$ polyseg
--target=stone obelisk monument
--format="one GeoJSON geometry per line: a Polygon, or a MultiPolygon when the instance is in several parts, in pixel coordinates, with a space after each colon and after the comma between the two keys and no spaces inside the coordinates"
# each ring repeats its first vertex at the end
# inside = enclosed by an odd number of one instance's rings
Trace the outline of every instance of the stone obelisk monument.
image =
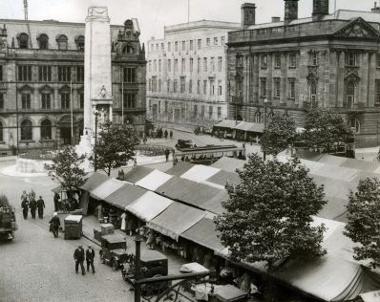
{"type": "Polygon", "coordinates": [[[112,90],[111,67],[111,39],[110,20],[107,7],[93,6],[88,8],[88,14],[86,18],[85,37],[85,57],[84,68],[85,72],[84,85],[84,132],[78,149],[79,153],[85,153],[90,154],[94,142],[95,128],[108,120],[112,120],[112,90]],[[95,117],[97,114],[97,120],[95,117]]]}

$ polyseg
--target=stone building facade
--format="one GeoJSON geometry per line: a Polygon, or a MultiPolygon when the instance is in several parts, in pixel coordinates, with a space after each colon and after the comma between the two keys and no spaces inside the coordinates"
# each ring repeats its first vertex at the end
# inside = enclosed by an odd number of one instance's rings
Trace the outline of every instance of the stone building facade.
{"type": "Polygon", "coordinates": [[[227,116],[226,83],[226,44],[228,31],[237,29],[241,25],[234,23],[204,20],[164,27],[164,39],[153,39],[148,42],[147,57],[147,107],[148,117],[155,122],[172,123],[190,127],[201,125],[210,126],[216,121],[223,119],[227,116]]]}
{"type": "Polygon", "coordinates": [[[228,64],[227,79],[231,89],[228,95],[228,119],[262,123],[268,122],[273,114],[286,114],[294,118],[297,125],[302,127],[306,110],[312,110],[316,107],[332,110],[342,115],[349,125],[355,128],[356,146],[371,146],[379,144],[380,118],[380,20],[379,7],[367,12],[363,11],[339,10],[329,15],[329,0],[314,0],[312,17],[298,20],[298,0],[284,0],[285,8],[284,22],[277,17],[272,18],[272,23],[262,24],[255,24],[255,13],[256,8],[254,4],[246,4],[242,6],[242,22],[240,30],[229,33],[227,57],[228,64]]]}
{"type": "MultiPolygon", "coordinates": [[[[70,23],[51,20],[42,21],[0,20],[0,155],[29,148],[55,148],[65,144],[78,143],[83,131],[84,80],[84,63],[85,23],[70,23]]],[[[126,20],[124,25],[119,26],[111,25],[112,51],[112,74],[113,120],[116,123],[126,122],[134,124],[138,132],[142,133],[145,127],[146,95],[145,81],[146,73],[146,66],[144,46],[139,41],[140,30],[137,19],[126,20]]]]}

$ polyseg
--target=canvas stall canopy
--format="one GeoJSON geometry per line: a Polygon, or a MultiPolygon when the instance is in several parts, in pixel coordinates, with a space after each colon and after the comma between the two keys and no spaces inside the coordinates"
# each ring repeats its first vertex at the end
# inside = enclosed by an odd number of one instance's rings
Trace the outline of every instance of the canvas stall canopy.
{"type": "Polygon", "coordinates": [[[135,166],[129,172],[125,173],[124,178],[124,180],[134,184],[152,172],[155,169],[143,166],[135,166]]]}
{"type": "Polygon", "coordinates": [[[207,182],[213,183],[224,186],[228,183],[228,184],[235,185],[240,184],[241,181],[239,175],[236,173],[220,170],[220,171],[209,178],[208,177],[207,182]]]}
{"type": "Polygon", "coordinates": [[[188,229],[200,220],[205,216],[205,211],[200,210],[193,207],[182,204],[178,202],[173,202],[168,208],[155,218],[148,222],[147,226],[152,229],[177,241],[181,233],[182,233],[188,229]]]}
{"type": "Polygon", "coordinates": [[[150,173],[145,176],[135,183],[135,185],[137,185],[146,189],[154,191],[155,190],[162,185],[171,178],[173,177],[173,176],[160,171],[156,169],[150,173]]]}
{"type": "Polygon", "coordinates": [[[246,163],[246,161],[237,159],[236,158],[222,157],[210,166],[229,172],[235,172],[237,168],[238,169],[242,169],[246,163]]]}
{"type": "Polygon", "coordinates": [[[183,174],[180,176],[183,178],[191,180],[197,182],[201,182],[206,180],[220,171],[220,169],[214,167],[202,165],[195,165],[183,174]]]}
{"type": "Polygon", "coordinates": [[[166,171],[165,172],[170,175],[177,176],[179,177],[180,176],[186,172],[194,166],[195,165],[189,162],[179,161],[177,164],[166,171]]]}
{"type": "Polygon", "coordinates": [[[234,120],[229,120],[225,119],[218,123],[213,126],[215,128],[231,129],[236,125],[236,121],[234,120]]]}
{"type": "Polygon", "coordinates": [[[90,196],[99,200],[103,200],[111,194],[116,191],[121,187],[123,186],[124,182],[116,179],[109,179],[104,182],[92,190],[90,192],[90,196]]]}
{"type": "Polygon", "coordinates": [[[132,213],[139,218],[146,222],[150,221],[162,212],[174,202],[151,191],[148,191],[136,200],[127,206],[126,205],[126,210],[132,213]]]}
{"type": "Polygon", "coordinates": [[[264,124],[262,123],[254,123],[242,121],[238,124],[232,127],[234,129],[246,132],[263,133],[264,131],[264,124]]]}
{"type": "Polygon", "coordinates": [[[104,199],[104,201],[124,211],[126,207],[147,192],[147,190],[133,185],[128,183],[124,183],[119,189],[115,191],[104,199]]]}
{"type": "Polygon", "coordinates": [[[94,189],[107,180],[109,178],[104,174],[103,174],[95,172],[89,176],[86,180],[85,182],[80,188],[85,191],[90,191],[94,189]]]}

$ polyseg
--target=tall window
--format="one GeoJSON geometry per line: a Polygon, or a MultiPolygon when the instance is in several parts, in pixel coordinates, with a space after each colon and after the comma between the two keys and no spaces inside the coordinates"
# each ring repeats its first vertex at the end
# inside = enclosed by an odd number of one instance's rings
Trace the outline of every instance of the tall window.
{"type": "Polygon", "coordinates": [[[293,99],[295,98],[295,78],[289,78],[288,81],[288,98],[293,99]]]}
{"type": "Polygon", "coordinates": [[[218,94],[219,96],[223,95],[223,91],[222,82],[221,80],[218,80],[218,94]]]}
{"type": "Polygon", "coordinates": [[[352,108],[352,107],[355,102],[355,89],[356,91],[355,83],[352,81],[350,81],[346,83],[346,107],[348,108],[352,108]]]}
{"type": "Polygon", "coordinates": [[[167,81],[167,91],[169,94],[171,87],[171,82],[169,78],[167,81]]]}
{"type": "Polygon", "coordinates": [[[0,142],[4,141],[3,140],[3,125],[1,121],[0,122],[0,142]]]}
{"type": "Polygon", "coordinates": [[[214,45],[218,45],[218,37],[214,37],[214,45]]]}
{"type": "Polygon", "coordinates": [[[135,68],[128,67],[123,69],[123,77],[124,82],[131,83],[135,83],[136,81],[136,68],[135,68]]]}
{"type": "Polygon", "coordinates": [[[52,74],[51,70],[51,66],[38,66],[39,81],[42,82],[50,82],[52,77],[51,76],[52,74]]]}
{"type": "Polygon", "coordinates": [[[77,78],[77,82],[84,82],[84,66],[77,66],[76,71],[77,78]]]}
{"type": "Polygon", "coordinates": [[[221,119],[222,113],[222,108],[221,107],[217,107],[217,118],[220,119],[221,119]]]}
{"type": "Polygon", "coordinates": [[[214,80],[210,79],[210,95],[214,95],[215,93],[215,89],[214,80]]]}
{"type": "Polygon", "coordinates": [[[274,67],[277,69],[281,68],[281,58],[280,54],[276,54],[274,59],[275,63],[274,61],[274,67]]]}
{"type": "Polygon", "coordinates": [[[23,93],[21,96],[22,109],[27,109],[25,110],[31,109],[31,94],[27,93],[23,93]]]}
{"type": "Polygon", "coordinates": [[[125,93],[124,96],[124,108],[136,108],[136,93],[125,93]]]}
{"type": "Polygon", "coordinates": [[[58,81],[61,82],[70,82],[71,80],[71,68],[68,66],[58,66],[58,81]]]}
{"type": "Polygon", "coordinates": [[[186,68],[185,67],[185,58],[182,58],[181,63],[181,72],[182,74],[185,73],[186,68]]]}
{"type": "Polygon", "coordinates": [[[32,81],[32,66],[30,65],[21,65],[19,66],[18,67],[18,80],[21,81],[32,81]]]}
{"type": "Polygon", "coordinates": [[[357,58],[358,57],[357,53],[349,52],[345,54],[345,62],[346,66],[357,66],[358,61],[357,58]]]}
{"type": "Polygon", "coordinates": [[[207,93],[207,80],[204,80],[203,83],[203,94],[206,95],[207,93]]]}
{"type": "Polygon", "coordinates": [[[289,69],[293,69],[296,68],[297,62],[297,58],[295,53],[291,53],[290,55],[289,53],[289,69]]]}
{"type": "Polygon", "coordinates": [[[180,80],[180,91],[181,93],[185,93],[185,77],[181,77],[180,80]]]}
{"type": "Polygon", "coordinates": [[[3,65],[0,65],[0,81],[3,81],[3,65]]]}
{"type": "Polygon", "coordinates": [[[318,66],[319,64],[319,53],[316,51],[311,51],[310,53],[309,62],[310,60],[310,65],[313,66],[318,66]]]}
{"type": "Polygon", "coordinates": [[[210,60],[210,69],[213,73],[215,70],[215,64],[214,57],[211,57],[210,60]]]}
{"type": "Polygon", "coordinates": [[[168,67],[168,72],[171,72],[171,59],[168,59],[168,63],[167,61],[168,67]]]}
{"type": "Polygon", "coordinates": [[[193,112],[193,117],[196,118],[198,114],[198,107],[199,106],[195,105],[194,105],[193,109],[194,107],[193,112]]]}
{"type": "Polygon", "coordinates": [[[61,93],[60,98],[61,96],[61,109],[65,110],[70,109],[70,94],[68,93],[61,93]]]}
{"type": "Polygon", "coordinates": [[[200,71],[201,60],[199,57],[197,60],[197,73],[201,72],[200,71]]]}
{"type": "Polygon", "coordinates": [[[18,38],[19,42],[19,48],[23,49],[27,49],[29,44],[29,36],[25,33],[21,33],[18,38]]]}
{"type": "Polygon", "coordinates": [[[39,44],[39,48],[44,50],[47,49],[48,49],[48,40],[49,40],[47,35],[45,34],[41,34],[38,39],[39,44]]]}
{"type": "Polygon", "coordinates": [[[201,81],[199,80],[197,80],[197,94],[200,94],[201,92],[201,87],[200,89],[201,83],[201,81]]]}
{"type": "Polygon", "coordinates": [[[223,61],[223,57],[219,56],[221,57],[218,57],[218,72],[221,72],[222,71],[223,61]]]}
{"type": "Polygon", "coordinates": [[[209,112],[208,110],[209,114],[209,119],[212,119],[213,113],[213,106],[209,106],[209,112]]]}
{"type": "Polygon", "coordinates": [[[200,115],[203,119],[205,115],[205,105],[201,105],[201,110],[200,115]]]}
{"type": "Polygon", "coordinates": [[[57,41],[59,51],[60,50],[67,50],[68,48],[68,39],[65,35],[61,35],[57,38],[56,42],[57,41]]]}
{"type": "Polygon", "coordinates": [[[186,49],[186,42],[184,41],[182,41],[182,51],[185,51],[186,49]]]}
{"type": "Polygon", "coordinates": [[[267,55],[262,55],[260,61],[261,59],[260,63],[261,69],[267,69],[267,55]]]}
{"type": "Polygon", "coordinates": [[[375,82],[376,95],[375,96],[375,106],[380,106],[380,80],[378,79],[376,79],[375,82]]]}
{"type": "Polygon", "coordinates": [[[193,87],[192,89],[193,84],[192,86],[192,81],[190,78],[189,83],[189,93],[192,94],[192,91],[193,87]]]}
{"type": "Polygon", "coordinates": [[[200,49],[202,48],[202,39],[198,39],[197,42],[197,48],[200,49]]]}
{"type": "Polygon", "coordinates": [[[260,97],[264,97],[263,98],[267,96],[267,79],[265,78],[260,78],[260,97]]]}
{"type": "Polygon", "coordinates": [[[189,61],[189,66],[190,72],[193,72],[193,58],[190,58],[189,61]]]}
{"type": "Polygon", "coordinates": [[[160,78],[158,81],[158,92],[161,92],[162,88],[162,81],[160,78]]]}
{"type": "Polygon", "coordinates": [[[177,93],[178,89],[178,82],[176,78],[173,82],[173,92],[176,93],[177,93]]]}
{"type": "Polygon", "coordinates": [[[189,45],[190,43],[189,48],[190,46],[190,51],[193,51],[193,40],[190,40],[189,45]]]}
{"type": "Polygon", "coordinates": [[[178,41],[175,41],[175,50],[177,53],[178,49],[178,41]]]}
{"type": "Polygon", "coordinates": [[[84,51],[85,45],[85,38],[82,34],[81,36],[78,36],[75,41],[76,43],[77,49],[80,51],[84,51]]]}
{"type": "Polygon", "coordinates": [[[158,71],[161,72],[161,62],[162,62],[160,58],[158,61],[158,71]]]}
{"type": "Polygon", "coordinates": [[[42,95],[41,93],[41,109],[51,109],[51,94],[47,93],[43,93],[42,95]]]}
{"type": "Polygon", "coordinates": [[[207,64],[207,59],[205,56],[203,59],[203,66],[204,72],[207,72],[207,67],[208,69],[207,64]]]}
{"type": "Polygon", "coordinates": [[[206,38],[206,45],[209,46],[210,46],[211,40],[210,38],[206,38]]]}
{"type": "Polygon", "coordinates": [[[32,122],[29,120],[24,120],[21,124],[21,140],[32,140],[32,122]]]}
{"type": "Polygon", "coordinates": [[[178,59],[175,59],[174,62],[174,72],[178,72],[178,59]]]}
{"type": "Polygon", "coordinates": [[[158,77],[154,76],[152,78],[152,91],[155,92],[157,91],[157,78],[158,77]]]}
{"type": "Polygon", "coordinates": [[[276,98],[280,98],[280,78],[275,78],[273,79],[274,83],[274,89],[273,94],[274,92],[273,96],[276,98]]]}
{"type": "Polygon", "coordinates": [[[316,107],[318,106],[317,101],[317,83],[314,79],[313,81],[311,81],[309,85],[310,95],[310,102],[312,107],[316,107]]]}
{"type": "Polygon", "coordinates": [[[4,96],[5,94],[4,93],[0,93],[0,110],[4,109],[4,98],[5,100],[4,96]]]}
{"type": "Polygon", "coordinates": [[[41,122],[40,135],[42,140],[47,140],[52,138],[52,125],[50,121],[46,119],[41,122]]]}

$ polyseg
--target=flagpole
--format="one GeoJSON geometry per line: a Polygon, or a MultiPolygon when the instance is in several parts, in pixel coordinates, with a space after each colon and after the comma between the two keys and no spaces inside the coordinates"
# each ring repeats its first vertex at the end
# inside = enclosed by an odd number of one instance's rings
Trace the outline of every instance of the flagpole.
{"type": "Polygon", "coordinates": [[[73,111],[73,83],[71,78],[70,83],[70,97],[71,101],[70,103],[71,119],[71,144],[74,145],[74,128],[73,111]]]}

